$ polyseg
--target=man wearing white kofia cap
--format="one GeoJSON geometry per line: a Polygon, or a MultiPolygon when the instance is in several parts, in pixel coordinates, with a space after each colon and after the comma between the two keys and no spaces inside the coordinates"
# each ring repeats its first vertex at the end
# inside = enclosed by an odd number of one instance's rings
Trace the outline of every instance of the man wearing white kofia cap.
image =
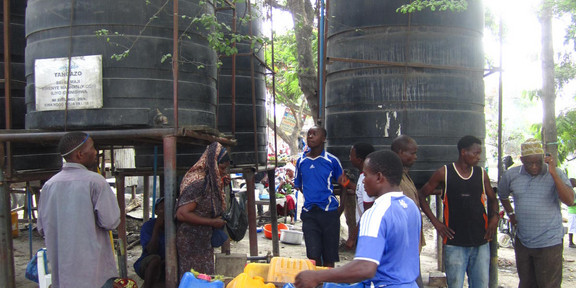
{"type": "Polygon", "coordinates": [[[574,201],[574,192],[566,175],[557,167],[552,157],[545,156],[540,141],[535,139],[529,139],[521,145],[521,158],[522,166],[514,167],[506,171],[499,183],[498,192],[502,204],[512,223],[516,225],[517,233],[515,249],[517,269],[520,281],[518,287],[561,287],[562,277],[563,228],[560,207],[560,201],[570,206],[574,201]],[[514,201],[514,207],[510,204],[509,197],[511,193],[514,201]]]}

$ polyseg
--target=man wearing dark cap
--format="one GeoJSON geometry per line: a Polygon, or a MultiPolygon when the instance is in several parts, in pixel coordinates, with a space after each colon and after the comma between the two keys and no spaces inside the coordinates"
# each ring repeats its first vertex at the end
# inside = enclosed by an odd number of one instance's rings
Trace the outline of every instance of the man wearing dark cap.
{"type": "Polygon", "coordinates": [[[94,147],[94,143],[88,134],[81,132],[71,132],[64,135],[59,142],[59,151],[66,161],[61,171],[46,182],[41,191],[39,206],[38,231],[44,235],[48,258],[52,271],[52,287],[84,287],[88,288],[101,287],[110,279],[118,276],[116,264],[108,231],[116,228],[120,222],[120,213],[116,197],[104,177],[90,170],[97,165],[97,151],[94,147]]]}
{"type": "Polygon", "coordinates": [[[574,201],[574,192],[567,177],[561,170],[557,168],[552,157],[545,156],[540,141],[535,139],[529,139],[521,145],[521,161],[523,165],[508,169],[499,182],[498,193],[502,204],[517,232],[515,246],[516,263],[520,282],[518,287],[561,287],[562,277],[563,229],[560,202],[570,206],[574,201]],[[514,200],[514,207],[510,204],[509,197],[511,193],[514,200]]]}

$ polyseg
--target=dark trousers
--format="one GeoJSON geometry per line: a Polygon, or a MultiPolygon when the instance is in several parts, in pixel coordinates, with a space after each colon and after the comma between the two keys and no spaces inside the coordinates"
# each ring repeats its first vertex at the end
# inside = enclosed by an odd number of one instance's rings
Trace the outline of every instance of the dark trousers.
{"type": "Polygon", "coordinates": [[[306,248],[307,257],[316,261],[317,266],[325,266],[325,263],[332,263],[340,261],[338,252],[340,229],[340,218],[337,210],[331,211],[325,211],[315,206],[308,211],[303,210],[301,214],[302,226],[306,248]]]}
{"type": "Polygon", "coordinates": [[[518,288],[557,288],[561,287],[562,278],[563,244],[541,248],[526,248],[517,237],[515,243],[516,264],[520,281],[518,288]]]}

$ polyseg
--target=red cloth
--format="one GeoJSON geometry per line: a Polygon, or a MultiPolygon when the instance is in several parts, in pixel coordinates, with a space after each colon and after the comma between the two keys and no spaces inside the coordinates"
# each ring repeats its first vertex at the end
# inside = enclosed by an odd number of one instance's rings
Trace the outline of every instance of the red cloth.
{"type": "MultiPolygon", "coordinates": [[[[290,214],[290,210],[291,211],[295,210],[295,202],[292,196],[290,195],[286,195],[286,199],[285,204],[287,208],[287,213],[290,214]]],[[[277,204],[277,211],[278,215],[286,216],[288,215],[284,215],[285,207],[279,204],[277,204]]]]}

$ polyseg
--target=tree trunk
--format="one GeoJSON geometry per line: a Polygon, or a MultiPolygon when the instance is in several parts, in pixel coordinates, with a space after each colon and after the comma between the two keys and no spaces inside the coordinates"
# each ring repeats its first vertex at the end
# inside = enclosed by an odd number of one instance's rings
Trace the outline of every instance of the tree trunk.
{"type": "Polygon", "coordinates": [[[543,111],[542,138],[544,141],[544,148],[546,153],[550,153],[557,164],[558,159],[557,129],[556,128],[555,101],[556,97],[555,93],[553,48],[552,35],[552,10],[546,0],[543,0],[543,8],[540,17],[542,37],[542,49],[541,53],[542,75],[543,78],[541,98],[542,99],[543,111]]]}
{"type": "Polygon", "coordinates": [[[312,46],[312,40],[314,36],[313,32],[314,10],[309,0],[287,0],[287,9],[291,12],[293,20],[296,40],[298,53],[298,75],[299,85],[306,99],[314,121],[314,123],[318,123],[319,111],[317,80],[317,71],[314,62],[314,58],[312,46]]]}

